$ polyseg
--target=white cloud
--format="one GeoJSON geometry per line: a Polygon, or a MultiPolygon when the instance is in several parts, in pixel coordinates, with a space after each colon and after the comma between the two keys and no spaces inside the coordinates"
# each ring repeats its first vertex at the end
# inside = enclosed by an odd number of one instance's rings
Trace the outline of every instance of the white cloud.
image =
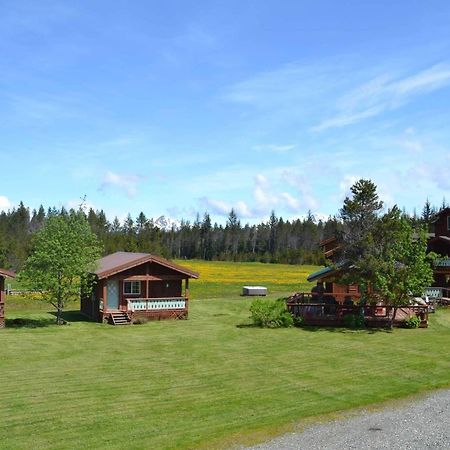
{"type": "Polygon", "coordinates": [[[350,188],[362,177],[351,175],[345,175],[343,179],[341,181],[339,185],[340,191],[340,200],[343,200],[342,201],[347,197],[351,197],[352,195],[350,188]]]}
{"type": "Polygon", "coordinates": [[[142,181],[142,177],[136,175],[130,174],[118,174],[112,171],[108,171],[104,174],[100,188],[102,190],[111,187],[115,187],[120,189],[124,191],[128,197],[132,197],[136,195],[137,191],[137,184],[142,181]]]}
{"type": "Polygon", "coordinates": [[[209,210],[214,213],[220,215],[226,215],[231,211],[232,207],[230,204],[221,200],[214,199],[207,197],[203,197],[199,199],[201,204],[208,210],[209,210]]]}
{"type": "Polygon", "coordinates": [[[12,206],[12,205],[9,199],[5,196],[0,196],[0,210],[2,210],[2,211],[10,209],[12,206]]]}
{"type": "Polygon", "coordinates": [[[280,196],[286,203],[286,204],[290,210],[294,211],[298,211],[300,209],[301,205],[300,201],[289,193],[285,192],[280,194],[280,196]]]}

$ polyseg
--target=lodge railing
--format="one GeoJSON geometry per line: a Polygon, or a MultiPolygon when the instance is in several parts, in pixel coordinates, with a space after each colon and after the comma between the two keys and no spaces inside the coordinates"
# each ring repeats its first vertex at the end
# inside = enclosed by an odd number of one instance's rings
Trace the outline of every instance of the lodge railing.
{"type": "Polygon", "coordinates": [[[187,309],[187,299],[184,297],[169,297],[167,298],[139,298],[127,299],[127,310],[132,312],[141,311],[170,310],[187,309]]]}
{"type": "Polygon", "coordinates": [[[430,300],[439,300],[443,298],[450,298],[450,288],[444,287],[429,287],[425,288],[424,293],[430,300]]]}
{"type": "Polygon", "coordinates": [[[436,267],[450,267],[450,258],[439,258],[434,261],[435,268],[436,267]]]}

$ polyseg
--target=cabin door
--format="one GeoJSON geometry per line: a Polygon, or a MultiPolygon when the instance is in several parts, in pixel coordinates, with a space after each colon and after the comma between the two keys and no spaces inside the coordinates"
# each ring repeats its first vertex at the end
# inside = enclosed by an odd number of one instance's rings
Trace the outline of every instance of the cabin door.
{"type": "Polygon", "coordinates": [[[119,281],[114,279],[111,279],[107,280],[107,306],[108,310],[118,310],[119,308],[119,281]]]}

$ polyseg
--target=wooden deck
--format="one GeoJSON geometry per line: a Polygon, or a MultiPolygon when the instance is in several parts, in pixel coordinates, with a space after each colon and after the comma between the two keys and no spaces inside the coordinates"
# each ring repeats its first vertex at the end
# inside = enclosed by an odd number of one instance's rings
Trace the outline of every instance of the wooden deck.
{"type": "Polygon", "coordinates": [[[310,293],[298,293],[290,298],[287,303],[287,307],[293,316],[302,318],[305,325],[324,326],[328,326],[332,327],[345,325],[345,316],[352,315],[363,315],[364,319],[364,323],[366,327],[379,327],[402,326],[405,320],[415,315],[421,318],[420,327],[424,328],[428,327],[428,306],[422,305],[416,305],[397,307],[386,305],[375,306],[369,305],[365,306],[361,306],[357,304],[350,304],[351,300],[355,303],[359,299],[359,295],[345,295],[346,304],[339,302],[335,303],[331,303],[330,299],[339,297],[342,294],[325,294],[325,300],[321,302],[316,302],[310,293]]]}

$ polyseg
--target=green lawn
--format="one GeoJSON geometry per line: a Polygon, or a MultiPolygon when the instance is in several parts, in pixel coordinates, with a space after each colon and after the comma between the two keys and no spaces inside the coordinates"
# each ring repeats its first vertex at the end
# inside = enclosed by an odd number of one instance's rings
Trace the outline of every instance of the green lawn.
{"type": "MultiPolygon", "coordinates": [[[[155,322],[137,326],[118,327],[81,321],[75,313],[67,315],[71,325],[58,327],[49,323],[54,319],[41,304],[7,299],[8,326],[14,318],[28,318],[35,327],[21,326],[0,330],[0,448],[7,449],[115,448],[119,449],[220,447],[266,437],[303,419],[374,403],[450,385],[450,362],[448,347],[450,340],[450,308],[432,315],[429,329],[382,331],[351,331],[339,329],[296,329],[268,330],[249,327],[248,310],[251,300],[239,296],[241,283],[238,273],[244,273],[249,266],[235,264],[237,282],[225,284],[235,293],[225,292],[222,298],[205,298],[204,293],[217,291],[208,286],[208,279],[215,283],[215,277],[204,270],[202,279],[193,282],[189,320],[155,322]]],[[[302,267],[288,266],[253,265],[254,279],[260,284],[258,269],[274,268],[276,272],[302,271],[302,267]]],[[[264,283],[278,295],[288,294],[283,289],[264,283]]],[[[215,265],[223,263],[213,263],[209,269],[213,274],[215,265]]],[[[194,268],[200,263],[188,262],[194,268]]]]}

